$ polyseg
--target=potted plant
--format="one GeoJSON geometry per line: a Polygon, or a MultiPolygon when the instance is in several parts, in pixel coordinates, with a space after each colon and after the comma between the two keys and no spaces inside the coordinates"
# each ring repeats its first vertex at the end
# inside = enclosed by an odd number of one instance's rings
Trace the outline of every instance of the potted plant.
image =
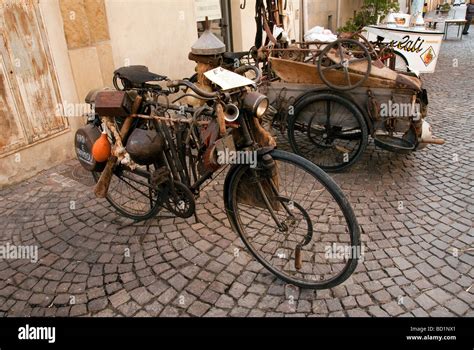
{"type": "Polygon", "coordinates": [[[385,18],[390,12],[394,13],[398,12],[400,8],[398,1],[386,0],[364,0],[363,5],[353,18],[349,19],[347,23],[342,27],[338,29],[338,32],[354,32],[366,26],[371,25],[377,24],[378,18],[385,18]]]}

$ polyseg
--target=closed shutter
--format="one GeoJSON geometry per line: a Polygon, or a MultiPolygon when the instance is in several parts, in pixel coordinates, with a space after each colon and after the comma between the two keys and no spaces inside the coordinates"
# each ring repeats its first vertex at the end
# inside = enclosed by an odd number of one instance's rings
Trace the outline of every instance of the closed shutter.
{"type": "Polygon", "coordinates": [[[59,114],[58,105],[61,100],[57,80],[55,75],[38,4],[36,0],[8,1],[0,5],[0,29],[2,34],[0,42],[0,155],[9,153],[13,150],[20,148],[60,133],[68,128],[68,120],[59,114]]]}

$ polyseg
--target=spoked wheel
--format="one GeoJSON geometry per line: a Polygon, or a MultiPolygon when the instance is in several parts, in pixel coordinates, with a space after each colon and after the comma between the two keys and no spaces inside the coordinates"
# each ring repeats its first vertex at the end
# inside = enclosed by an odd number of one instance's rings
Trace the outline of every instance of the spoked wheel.
{"type": "Polygon", "coordinates": [[[356,267],[360,250],[360,233],[356,218],[349,203],[336,183],[318,167],[301,157],[287,152],[276,150],[269,153],[275,162],[278,175],[273,176],[266,170],[243,165],[232,168],[226,180],[225,189],[225,204],[229,219],[234,229],[238,232],[249,251],[267,269],[286,282],[305,288],[320,289],[331,288],[343,282],[349,277],[356,267]]]}
{"type": "Polygon", "coordinates": [[[317,67],[321,80],[328,86],[336,90],[345,91],[354,89],[366,82],[370,75],[372,59],[368,49],[363,44],[358,41],[350,39],[341,39],[330,44],[322,51],[318,61],[317,67]]]}
{"type": "MultiPolygon", "coordinates": [[[[118,212],[124,216],[137,221],[142,221],[154,217],[160,209],[159,190],[152,185],[150,180],[144,176],[142,176],[122,168],[120,165],[114,171],[111,181],[106,199],[118,212]]],[[[100,173],[92,172],[96,183],[100,177],[100,173]]],[[[143,171],[150,170],[153,166],[148,167],[143,167],[143,171]]]]}
{"type": "Polygon", "coordinates": [[[288,122],[288,136],[293,152],[302,156],[327,171],[341,171],[353,165],[363,153],[368,143],[368,130],[364,118],[356,106],[350,101],[340,96],[329,93],[320,93],[313,95],[309,95],[298,102],[295,107],[295,112],[288,122]]]}

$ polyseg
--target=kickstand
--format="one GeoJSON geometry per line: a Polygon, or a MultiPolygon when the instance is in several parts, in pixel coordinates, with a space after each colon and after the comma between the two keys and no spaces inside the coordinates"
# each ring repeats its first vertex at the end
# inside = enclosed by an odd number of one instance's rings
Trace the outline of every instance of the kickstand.
{"type": "Polygon", "coordinates": [[[195,210],[194,215],[196,223],[201,223],[201,222],[198,217],[197,214],[197,213],[195,210]]]}

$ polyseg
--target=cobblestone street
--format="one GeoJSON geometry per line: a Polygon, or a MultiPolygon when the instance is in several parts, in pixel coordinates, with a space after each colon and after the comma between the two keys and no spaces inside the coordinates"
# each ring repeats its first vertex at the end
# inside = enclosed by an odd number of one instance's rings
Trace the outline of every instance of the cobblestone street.
{"type": "Polygon", "coordinates": [[[474,89],[474,33],[462,41],[450,40],[444,42],[436,74],[422,76],[430,98],[429,120],[436,136],[447,139],[444,146],[432,146],[411,155],[397,155],[375,148],[372,141],[362,159],[349,172],[333,175],[350,200],[362,229],[362,238],[365,249],[364,260],[349,280],[334,289],[321,291],[302,290],[277,280],[246,252],[240,239],[231,229],[225,213],[222,196],[223,176],[218,177],[202,193],[197,202],[197,214],[201,221],[167,218],[155,219],[136,224],[120,217],[106,201],[95,199],[91,188],[92,178],[73,160],[22,183],[0,191],[0,245],[38,245],[38,263],[22,260],[0,260],[0,315],[17,316],[330,316],[474,316],[474,142],[474,89]]]}

